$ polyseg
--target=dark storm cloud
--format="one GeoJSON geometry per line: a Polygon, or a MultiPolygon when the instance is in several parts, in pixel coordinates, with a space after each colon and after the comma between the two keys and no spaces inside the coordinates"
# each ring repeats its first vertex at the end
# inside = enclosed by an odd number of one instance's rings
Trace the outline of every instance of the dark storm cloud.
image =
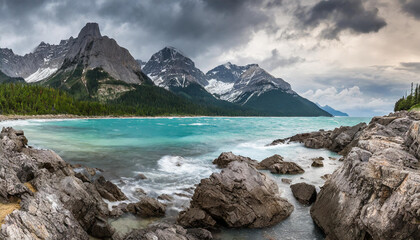
{"type": "MultiPolygon", "coordinates": [[[[140,52],[145,51],[151,56],[151,50],[156,51],[168,44],[181,49],[190,56],[194,57],[207,51],[224,50],[247,43],[256,31],[275,28],[273,21],[275,15],[268,13],[267,6],[280,6],[282,1],[276,0],[161,0],[124,1],[118,0],[101,1],[67,0],[62,1],[48,0],[1,0],[0,16],[9,16],[0,25],[7,24],[16,26],[16,32],[33,32],[34,24],[42,24],[46,22],[55,22],[64,26],[77,23],[82,26],[82,21],[94,21],[99,22],[101,29],[105,29],[112,34],[114,30],[124,25],[128,32],[118,32],[117,36],[108,34],[112,37],[128,45],[126,47],[136,55],[140,52]]],[[[72,29],[76,36],[79,29],[72,29]]],[[[14,31],[10,27],[8,31],[14,31]]]]}
{"type": "Polygon", "coordinates": [[[366,9],[362,1],[362,0],[323,0],[311,7],[298,7],[295,14],[303,28],[308,28],[312,29],[324,24],[326,25],[321,33],[321,37],[328,39],[338,39],[340,33],[345,30],[349,30],[355,33],[364,33],[377,32],[387,24],[385,20],[378,15],[378,9],[366,9]]]}
{"type": "Polygon", "coordinates": [[[403,11],[404,11],[409,14],[416,18],[416,19],[420,20],[420,0],[400,0],[400,2],[402,6],[403,11]]]}

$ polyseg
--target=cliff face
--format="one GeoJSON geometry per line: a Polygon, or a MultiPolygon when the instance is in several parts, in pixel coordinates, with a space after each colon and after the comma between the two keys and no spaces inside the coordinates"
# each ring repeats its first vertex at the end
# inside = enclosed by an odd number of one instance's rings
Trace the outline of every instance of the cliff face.
{"type": "MultiPolygon", "coordinates": [[[[420,166],[418,158],[420,151],[420,113],[399,112],[385,117],[375,117],[366,127],[360,128],[358,132],[353,134],[354,138],[347,142],[353,147],[344,153],[344,164],[334,172],[330,178],[321,189],[316,201],[311,209],[311,215],[316,224],[326,233],[328,239],[338,239],[342,240],[359,239],[420,239],[420,166]]],[[[322,142],[322,138],[316,138],[316,132],[300,138],[308,147],[315,147],[319,145],[310,145],[311,142],[322,142]]],[[[337,144],[337,138],[329,138],[320,146],[327,148],[337,144]]]]}

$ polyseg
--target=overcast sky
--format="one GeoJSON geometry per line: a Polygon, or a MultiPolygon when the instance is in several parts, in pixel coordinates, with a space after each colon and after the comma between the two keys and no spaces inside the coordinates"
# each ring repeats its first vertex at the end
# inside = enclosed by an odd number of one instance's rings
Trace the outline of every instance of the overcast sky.
{"type": "Polygon", "coordinates": [[[305,97],[324,105],[326,104],[355,116],[368,116],[385,114],[392,111],[394,102],[408,90],[411,82],[420,82],[420,0],[197,0],[142,0],[138,1],[122,0],[0,0],[0,47],[12,48],[16,54],[24,54],[33,50],[42,41],[56,45],[61,40],[77,35],[86,22],[98,22],[103,35],[116,39],[119,44],[129,50],[136,59],[148,60],[152,54],[165,46],[174,46],[195,61],[196,65],[205,72],[218,65],[229,61],[239,65],[257,63],[275,76],[282,78],[291,84],[293,89],[305,97]]]}

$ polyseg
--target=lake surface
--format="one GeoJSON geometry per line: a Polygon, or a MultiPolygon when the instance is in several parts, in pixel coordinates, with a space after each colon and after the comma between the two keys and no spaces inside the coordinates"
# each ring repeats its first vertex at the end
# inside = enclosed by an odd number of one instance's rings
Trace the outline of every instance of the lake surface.
{"type": "MultiPolygon", "coordinates": [[[[288,185],[281,182],[281,178],[291,178],[293,183],[304,182],[316,185],[318,189],[325,182],[321,178],[324,174],[331,173],[342,163],[337,160],[331,160],[327,157],[340,158],[337,154],[324,150],[305,149],[301,144],[293,143],[267,147],[274,139],[289,137],[295,134],[323,129],[327,130],[342,126],[351,126],[363,122],[369,122],[370,118],[337,117],[333,118],[322,117],[312,118],[307,117],[271,118],[246,117],[242,118],[214,117],[194,118],[113,119],[65,120],[24,120],[0,122],[1,126],[10,126],[24,130],[30,145],[40,148],[46,148],[54,150],[66,161],[73,164],[81,164],[102,169],[104,175],[118,185],[132,201],[137,201],[136,188],[142,188],[150,196],[155,197],[164,193],[175,197],[175,203],[169,207],[167,214],[169,220],[175,218],[178,211],[189,205],[189,198],[185,195],[191,195],[191,188],[203,178],[209,177],[211,173],[219,171],[211,162],[223,152],[228,151],[255,159],[260,161],[275,154],[280,154],[288,161],[294,161],[304,168],[306,172],[300,175],[273,175],[267,172],[278,184],[284,198],[288,199],[296,208],[289,218],[274,227],[257,230],[224,230],[214,233],[215,238],[224,239],[323,239],[321,232],[315,227],[309,214],[310,207],[302,205],[295,200],[288,185]],[[323,168],[313,168],[311,158],[321,156],[325,158],[323,168]],[[147,180],[140,180],[135,177],[140,173],[146,174],[147,180]]],[[[135,228],[144,227],[151,220],[143,220],[128,216],[112,224],[122,232],[135,228]]]]}

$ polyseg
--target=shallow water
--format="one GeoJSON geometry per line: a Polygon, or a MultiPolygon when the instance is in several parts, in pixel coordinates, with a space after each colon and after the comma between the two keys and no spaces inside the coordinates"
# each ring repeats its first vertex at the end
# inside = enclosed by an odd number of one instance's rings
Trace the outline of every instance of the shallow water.
{"type": "MultiPolygon", "coordinates": [[[[292,196],[289,185],[281,182],[281,178],[291,178],[293,183],[304,182],[316,185],[318,189],[323,185],[322,175],[333,172],[341,163],[337,160],[331,160],[327,157],[340,158],[336,154],[325,150],[306,149],[300,144],[294,143],[268,147],[266,145],[275,139],[288,137],[295,134],[323,129],[328,130],[339,126],[352,125],[362,122],[369,122],[369,118],[338,117],[334,118],[319,117],[315,118],[296,117],[290,118],[252,118],[203,117],[197,118],[119,119],[63,120],[25,120],[1,122],[0,126],[11,126],[24,130],[30,145],[41,148],[53,149],[65,160],[73,164],[78,163],[104,170],[104,175],[120,186],[133,202],[137,200],[135,190],[140,187],[146,191],[149,196],[156,197],[164,192],[175,198],[175,204],[169,208],[167,214],[169,218],[174,217],[183,207],[188,206],[189,200],[185,195],[191,195],[191,188],[202,179],[219,170],[210,162],[222,152],[228,151],[255,159],[259,161],[274,154],[280,154],[288,161],[294,161],[304,168],[306,172],[300,175],[270,175],[276,180],[282,193],[296,208],[288,219],[273,227],[260,230],[223,230],[214,235],[222,239],[323,239],[322,233],[314,226],[309,214],[309,207],[299,204],[292,196]],[[321,156],[325,158],[323,168],[311,168],[311,158],[321,156]],[[144,180],[135,179],[139,173],[145,174],[148,179],[144,180]]],[[[122,231],[126,231],[130,227],[144,227],[148,221],[139,221],[135,218],[129,217],[113,223],[122,231]]]]}

